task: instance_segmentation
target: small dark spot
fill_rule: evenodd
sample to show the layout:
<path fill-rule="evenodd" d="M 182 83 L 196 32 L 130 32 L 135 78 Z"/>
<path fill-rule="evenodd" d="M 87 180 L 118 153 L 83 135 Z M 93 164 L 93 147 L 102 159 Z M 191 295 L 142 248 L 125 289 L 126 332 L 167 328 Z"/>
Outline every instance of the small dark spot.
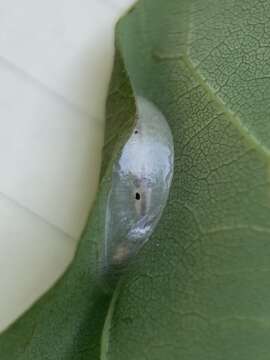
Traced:
<path fill-rule="evenodd" d="M 136 130 L 135 129 L 134 134 L 138 134 L 138 130 Z"/>
<path fill-rule="evenodd" d="M 133 13 L 136 9 L 136 5 L 135 5 L 131 7 L 128 11 L 126 15 L 129 15 Z"/>
<path fill-rule="evenodd" d="M 136 200 L 140 200 L 141 198 L 141 197 L 140 193 L 136 192 L 135 197 Z"/>

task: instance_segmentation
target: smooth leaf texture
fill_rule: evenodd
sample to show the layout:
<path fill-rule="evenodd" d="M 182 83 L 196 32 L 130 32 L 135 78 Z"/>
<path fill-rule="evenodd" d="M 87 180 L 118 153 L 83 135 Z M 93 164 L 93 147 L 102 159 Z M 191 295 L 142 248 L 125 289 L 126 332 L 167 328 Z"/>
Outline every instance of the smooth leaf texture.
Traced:
<path fill-rule="evenodd" d="M 165 360 L 269 359 L 270 347 L 270 188 L 269 180 L 270 112 L 270 70 L 269 66 L 270 48 L 270 1 L 200 0 L 146 0 L 141 2 L 118 24 L 117 35 L 120 51 L 135 92 L 153 101 L 167 117 L 173 133 L 175 144 L 175 172 L 169 201 L 162 218 L 150 241 L 119 285 L 111 306 L 103 335 L 102 360 Z"/>

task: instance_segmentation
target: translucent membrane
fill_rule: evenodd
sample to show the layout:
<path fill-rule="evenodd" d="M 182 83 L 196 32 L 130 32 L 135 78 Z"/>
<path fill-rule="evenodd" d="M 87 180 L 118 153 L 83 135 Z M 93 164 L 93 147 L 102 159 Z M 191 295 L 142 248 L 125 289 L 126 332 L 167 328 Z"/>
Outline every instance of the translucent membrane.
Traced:
<path fill-rule="evenodd" d="M 129 260 L 138 252 L 148 239 L 158 222 L 167 201 L 173 173 L 174 153 L 172 134 L 165 118 L 155 105 L 144 98 L 138 96 L 137 101 L 138 114 L 135 129 L 127 142 L 124 146 L 120 155 L 113 168 L 112 185 L 108 198 L 106 218 L 106 233 L 104 246 L 103 263 L 104 271 L 111 273 L 126 266 Z"/>

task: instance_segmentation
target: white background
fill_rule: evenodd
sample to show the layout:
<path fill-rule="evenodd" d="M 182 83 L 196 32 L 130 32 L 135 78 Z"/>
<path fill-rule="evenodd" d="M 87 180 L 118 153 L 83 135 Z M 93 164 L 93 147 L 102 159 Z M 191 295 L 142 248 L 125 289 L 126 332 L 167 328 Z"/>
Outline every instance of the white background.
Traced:
<path fill-rule="evenodd" d="M 106 95 L 113 59 L 113 37 L 115 21 L 135 0 L 0 0 L 0 270 L 0 331 L 5 328 L 55 282 L 71 260 L 90 208 L 94 198 L 98 180 L 104 125 L 104 108 Z"/>

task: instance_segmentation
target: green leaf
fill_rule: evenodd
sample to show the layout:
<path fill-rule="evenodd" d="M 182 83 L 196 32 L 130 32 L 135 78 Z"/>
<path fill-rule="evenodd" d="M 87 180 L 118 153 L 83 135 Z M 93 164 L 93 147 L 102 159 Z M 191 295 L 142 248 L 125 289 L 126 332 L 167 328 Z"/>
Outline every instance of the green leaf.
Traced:
<path fill-rule="evenodd" d="M 270 5 L 269 1 L 203 0 L 142 0 L 117 26 L 115 65 L 107 105 L 107 125 L 99 194 L 74 260 L 66 274 L 48 293 L 0 337 L 0 360 L 7 360 L 127 360 L 218 360 L 249 359 L 268 360 L 270 349 L 270 289 L 269 284 L 270 252 L 270 189 L 269 183 L 270 109 L 269 27 Z M 100 282 L 99 265 L 104 237 L 107 194 L 110 187 L 112 164 L 133 127 L 135 105 L 133 92 L 153 101 L 165 115 L 173 132 L 175 147 L 175 171 L 169 200 L 159 224 L 148 243 L 121 279 L 113 296 L 105 292 Z"/>
<path fill-rule="evenodd" d="M 270 2 L 253 0 L 240 1 L 230 0 L 143 0 L 118 24 L 117 37 L 119 49 L 135 92 L 154 102 L 166 116 L 173 132 L 175 145 L 175 171 L 169 201 L 157 229 L 118 287 L 108 314 L 103 335 L 102 360 L 165 360 L 269 359 L 270 347 L 270 188 L 269 180 L 270 138 Z"/>

